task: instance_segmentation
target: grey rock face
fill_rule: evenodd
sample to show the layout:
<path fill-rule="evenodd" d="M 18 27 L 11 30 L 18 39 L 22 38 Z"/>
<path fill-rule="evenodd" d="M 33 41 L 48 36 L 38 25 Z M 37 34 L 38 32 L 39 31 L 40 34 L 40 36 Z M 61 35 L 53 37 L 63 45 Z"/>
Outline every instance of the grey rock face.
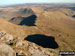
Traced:
<path fill-rule="evenodd" d="M 23 43 L 23 41 L 19 36 L 16 44 L 16 47 L 22 47 Z"/>
<path fill-rule="evenodd" d="M 4 43 L 0 43 L 0 55 L 3 56 L 16 56 L 15 51 L 9 46 Z"/>
<path fill-rule="evenodd" d="M 13 36 L 9 34 L 8 34 L 5 32 L 0 32 L 0 40 L 4 40 L 8 43 L 10 43 L 8 44 L 12 43 L 13 39 Z"/>
<path fill-rule="evenodd" d="M 52 54 L 50 53 L 44 49 L 42 47 L 39 51 L 38 47 L 34 46 L 36 45 L 34 43 L 33 46 L 29 46 L 30 56 L 53 56 L 49 54 Z"/>

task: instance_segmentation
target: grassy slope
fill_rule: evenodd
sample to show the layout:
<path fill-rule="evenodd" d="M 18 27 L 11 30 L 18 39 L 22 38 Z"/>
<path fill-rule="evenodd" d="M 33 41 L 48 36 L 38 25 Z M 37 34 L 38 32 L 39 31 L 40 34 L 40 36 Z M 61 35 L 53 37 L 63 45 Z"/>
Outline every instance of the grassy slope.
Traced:
<path fill-rule="evenodd" d="M 71 17 L 65 15 L 65 14 L 63 14 L 63 13 L 57 10 L 54 10 L 54 11 L 48 11 L 48 12 L 46 11 L 42 13 L 42 10 L 39 11 L 39 9 L 36 14 L 38 15 L 38 17 L 36 22 L 38 28 L 44 32 L 48 34 L 51 34 L 54 35 L 58 43 L 59 43 L 60 46 L 60 45 L 62 50 L 70 50 L 70 47 L 71 49 L 75 50 L 74 46 L 75 47 L 74 42 L 75 42 L 74 40 L 75 40 L 74 36 L 75 37 L 75 20 L 72 18 Z M 33 9 L 36 12 L 36 10 L 35 9 Z M 40 12 L 40 14 L 38 14 Z M 65 48 L 66 46 L 67 48 Z M 65 46 L 64 43 L 65 43 Z M 67 12 L 68 12 L 68 11 Z M 60 43 L 59 42 L 60 42 Z M 63 43 L 63 44 L 62 44 Z M 64 48 L 65 48 L 65 49 Z"/>

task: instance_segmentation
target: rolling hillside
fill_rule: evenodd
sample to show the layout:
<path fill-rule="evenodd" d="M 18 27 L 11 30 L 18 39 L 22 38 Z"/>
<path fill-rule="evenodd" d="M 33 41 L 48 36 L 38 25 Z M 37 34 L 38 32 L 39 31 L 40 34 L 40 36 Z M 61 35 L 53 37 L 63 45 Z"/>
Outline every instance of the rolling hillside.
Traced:
<path fill-rule="evenodd" d="M 16 10 L 18 10 L 18 13 L 12 11 L 14 13 L 12 14 L 13 13 L 9 13 L 10 11 L 8 13 L 8 14 L 7 13 L 5 20 L 4 19 L 0 19 L 0 31 L 4 31 L 14 36 L 14 38 L 16 38 L 21 37 L 23 40 L 28 41 L 32 43 L 38 44 L 37 45 L 42 47 L 45 48 L 40 44 L 39 44 L 36 42 L 38 40 L 36 39 L 40 39 L 40 37 L 41 39 L 40 42 L 41 43 L 43 42 L 41 41 L 42 39 L 44 40 L 46 39 L 44 38 L 48 38 L 49 35 L 53 41 L 55 40 L 56 44 L 57 44 L 57 48 L 50 48 L 46 47 L 49 49 L 52 49 L 56 51 L 56 50 L 61 51 L 59 50 L 64 51 L 75 51 L 75 44 L 74 46 L 75 40 L 75 19 L 71 16 L 75 15 L 75 13 L 74 15 L 75 11 L 72 11 L 72 10 L 68 8 L 69 9 L 65 8 L 59 8 L 57 9 L 53 8 L 48 10 L 44 10 L 44 8 L 38 7 L 29 7 L 32 9 L 27 8 L 23 9 L 24 7 L 21 9 L 21 8 Z M 9 16 L 10 14 L 11 16 L 12 17 L 8 19 L 7 20 L 8 16 L 7 18 L 7 15 Z M 36 40 L 35 42 L 32 40 Z M 46 43 L 49 44 L 49 42 Z M 13 14 L 15 15 L 14 17 Z M 52 42 L 51 44 L 53 45 Z M 45 43 L 44 46 L 46 45 Z M 42 38 L 41 38 L 41 37 L 44 37 Z M 47 41 L 49 39 L 46 40 Z M 3 15 L 4 17 L 4 14 Z"/>

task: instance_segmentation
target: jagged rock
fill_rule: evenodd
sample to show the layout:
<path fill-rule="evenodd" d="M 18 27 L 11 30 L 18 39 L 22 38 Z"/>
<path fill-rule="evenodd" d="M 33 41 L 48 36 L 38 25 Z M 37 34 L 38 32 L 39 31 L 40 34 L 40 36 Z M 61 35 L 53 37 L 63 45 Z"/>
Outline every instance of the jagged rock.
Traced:
<path fill-rule="evenodd" d="M 41 47 L 41 49 L 40 49 L 34 44 L 31 46 L 30 44 L 29 47 L 30 56 L 53 56 L 49 54 L 51 53 L 45 50 L 45 49 Z"/>
<path fill-rule="evenodd" d="M 15 51 L 9 46 L 4 43 L 0 43 L 0 55 L 3 56 L 16 56 Z"/>
<path fill-rule="evenodd" d="M 35 49 L 32 47 L 31 46 L 29 50 L 31 54 L 31 56 L 50 56 L 44 52 L 37 50 L 39 49 Z"/>
<path fill-rule="evenodd" d="M 23 41 L 19 36 L 16 44 L 16 47 L 22 47 L 23 45 Z"/>
<path fill-rule="evenodd" d="M 8 34 L 5 32 L 0 32 L 0 40 L 5 40 L 8 44 L 12 43 L 14 38 L 13 37 L 12 35 Z"/>
<path fill-rule="evenodd" d="M 28 56 L 21 50 L 20 52 L 16 53 L 16 56 Z"/>

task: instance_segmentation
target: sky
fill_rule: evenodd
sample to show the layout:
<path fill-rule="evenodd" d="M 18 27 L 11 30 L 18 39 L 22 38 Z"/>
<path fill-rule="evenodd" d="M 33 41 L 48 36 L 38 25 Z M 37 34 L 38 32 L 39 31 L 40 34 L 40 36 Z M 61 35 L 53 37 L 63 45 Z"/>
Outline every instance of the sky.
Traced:
<path fill-rule="evenodd" d="M 29 3 L 75 3 L 75 0 L 1 0 L 0 2 L 0 6 L 3 5 L 9 5 L 16 4 Z"/>

